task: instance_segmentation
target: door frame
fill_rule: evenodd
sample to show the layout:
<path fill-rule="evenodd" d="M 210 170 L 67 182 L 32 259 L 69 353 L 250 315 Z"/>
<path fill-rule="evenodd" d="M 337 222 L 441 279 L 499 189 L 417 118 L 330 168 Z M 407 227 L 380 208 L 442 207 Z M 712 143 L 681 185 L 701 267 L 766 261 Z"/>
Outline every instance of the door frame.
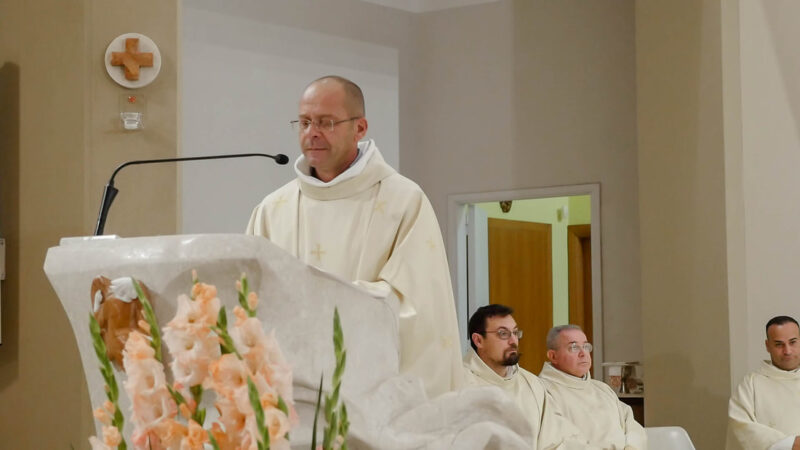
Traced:
<path fill-rule="evenodd" d="M 459 239 L 465 226 L 466 207 L 471 204 L 509 200 L 518 200 L 589 195 L 591 207 L 592 296 L 593 346 L 593 368 L 601 367 L 604 360 L 603 327 L 601 248 L 601 223 L 600 219 L 601 193 L 599 183 L 535 188 L 501 191 L 454 194 L 448 195 L 447 225 L 446 229 L 448 262 L 450 266 L 451 279 L 456 299 L 456 308 L 461 336 L 466 336 L 467 323 L 469 319 L 469 309 L 467 303 L 468 286 L 466 249 L 465 240 Z M 603 370 L 594 370 L 594 378 L 602 379 Z"/>

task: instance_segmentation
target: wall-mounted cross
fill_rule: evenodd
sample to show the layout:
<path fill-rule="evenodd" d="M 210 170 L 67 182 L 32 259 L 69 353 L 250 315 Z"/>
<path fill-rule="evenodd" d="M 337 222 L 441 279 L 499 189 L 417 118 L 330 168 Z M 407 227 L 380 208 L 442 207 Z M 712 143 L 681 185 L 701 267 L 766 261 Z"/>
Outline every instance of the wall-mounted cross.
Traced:
<path fill-rule="evenodd" d="M 153 53 L 149 52 L 138 52 L 139 38 L 127 38 L 125 41 L 125 52 L 112 52 L 111 65 L 116 66 L 124 66 L 124 73 L 126 79 L 134 81 L 139 79 L 139 67 L 153 67 Z"/>

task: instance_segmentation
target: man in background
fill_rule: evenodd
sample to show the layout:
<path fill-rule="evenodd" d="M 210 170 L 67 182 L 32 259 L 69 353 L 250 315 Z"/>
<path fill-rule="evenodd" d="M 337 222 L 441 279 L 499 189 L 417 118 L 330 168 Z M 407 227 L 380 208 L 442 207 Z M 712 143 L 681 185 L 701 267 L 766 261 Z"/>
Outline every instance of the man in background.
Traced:
<path fill-rule="evenodd" d="M 479 308 L 470 319 L 468 326 L 471 347 L 463 359 L 467 378 L 466 383 L 473 386 L 496 386 L 503 390 L 516 404 L 530 423 L 535 442 L 535 448 L 579 448 L 574 446 L 567 447 L 561 445 L 573 435 L 571 424 L 565 422 L 563 418 L 554 414 L 552 400 L 538 377 L 518 365 L 520 355 L 518 347 L 522 335 L 512 315 L 513 311 L 510 307 L 498 304 L 491 304 Z"/>
<path fill-rule="evenodd" d="M 556 409 L 580 431 L 582 442 L 587 445 L 605 448 L 646 450 L 647 441 L 644 429 L 634 418 L 630 407 L 619 400 L 614 391 L 605 383 L 592 379 L 589 374 L 592 362 L 591 354 L 592 346 L 579 326 L 575 325 L 565 325 L 552 328 L 547 335 L 547 359 L 539 376 L 552 396 Z"/>
<path fill-rule="evenodd" d="M 800 450 L 800 329 L 796 320 L 788 316 L 776 316 L 766 323 L 766 349 L 770 355 L 770 361 L 762 361 L 758 369 L 748 374 L 733 393 L 729 403 L 728 431 L 726 448 L 730 450 Z"/>

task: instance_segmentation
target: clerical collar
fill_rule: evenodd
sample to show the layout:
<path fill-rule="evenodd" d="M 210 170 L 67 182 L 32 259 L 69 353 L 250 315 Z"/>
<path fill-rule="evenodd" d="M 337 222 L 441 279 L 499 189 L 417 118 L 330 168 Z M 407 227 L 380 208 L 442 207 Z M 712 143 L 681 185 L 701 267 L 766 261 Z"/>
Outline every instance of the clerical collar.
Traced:
<path fill-rule="evenodd" d="M 777 370 L 782 371 L 788 373 L 800 373 L 800 367 L 797 368 L 793 370 L 785 370 L 778 367 L 773 364 L 771 360 L 765 360 L 763 361 Z"/>
<path fill-rule="evenodd" d="M 304 155 L 302 155 L 295 161 L 295 169 L 297 176 L 305 183 L 317 187 L 330 187 L 349 179 L 353 178 L 361 174 L 375 151 L 376 146 L 371 138 L 370 140 L 359 142 L 357 156 L 347 169 L 331 181 L 325 182 L 313 176 L 309 165 Z"/>
<path fill-rule="evenodd" d="M 516 363 L 515 365 L 507 366 L 506 374 L 503 378 L 506 380 L 509 380 L 514 377 L 518 370 L 518 366 Z"/>

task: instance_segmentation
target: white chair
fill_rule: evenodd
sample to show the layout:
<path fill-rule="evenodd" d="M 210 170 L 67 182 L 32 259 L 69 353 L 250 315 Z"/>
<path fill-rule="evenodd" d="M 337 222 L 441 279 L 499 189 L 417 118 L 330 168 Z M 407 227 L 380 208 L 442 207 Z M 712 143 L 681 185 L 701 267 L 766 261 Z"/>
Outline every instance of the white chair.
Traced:
<path fill-rule="evenodd" d="M 667 427 L 646 427 L 645 429 L 648 441 L 648 450 L 696 450 L 687 432 L 682 427 L 674 426 Z"/>

